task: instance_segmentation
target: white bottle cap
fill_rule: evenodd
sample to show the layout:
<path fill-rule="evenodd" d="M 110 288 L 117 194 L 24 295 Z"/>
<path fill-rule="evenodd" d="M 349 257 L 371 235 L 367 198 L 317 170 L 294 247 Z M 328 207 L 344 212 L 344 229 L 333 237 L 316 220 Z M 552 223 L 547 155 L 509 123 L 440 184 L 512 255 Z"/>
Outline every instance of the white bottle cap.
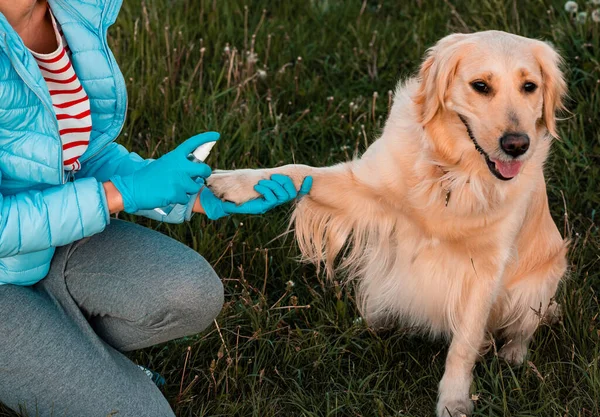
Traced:
<path fill-rule="evenodd" d="M 196 160 L 204 162 L 210 153 L 212 149 L 216 143 L 216 141 L 211 141 L 213 142 L 208 142 L 198 147 L 193 153 L 193 155 L 196 159 Z"/>

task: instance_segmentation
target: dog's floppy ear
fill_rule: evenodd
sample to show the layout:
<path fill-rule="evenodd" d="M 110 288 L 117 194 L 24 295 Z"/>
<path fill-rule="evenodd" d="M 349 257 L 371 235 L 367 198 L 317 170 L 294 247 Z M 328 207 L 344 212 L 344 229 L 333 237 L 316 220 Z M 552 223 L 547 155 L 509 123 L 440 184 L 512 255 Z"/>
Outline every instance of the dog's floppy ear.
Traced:
<path fill-rule="evenodd" d="M 420 85 L 414 100 L 417 106 L 419 112 L 420 124 L 425 125 L 431 121 L 440 109 L 444 109 L 445 105 L 446 94 L 455 77 L 458 66 L 460 61 L 465 54 L 467 45 L 462 42 L 468 35 L 460 34 L 453 34 L 443 38 L 434 46 L 427 51 L 425 60 L 421 66 L 419 73 Z"/>
<path fill-rule="evenodd" d="M 551 135 L 558 138 L 558 134 L 556 128 L 556 112 L 565 109 L 563 100 L 567 92 L 566 82 L 560 67 L 563 61 L 559 54 L 549 44 L 540 41 L 534 49 L 534 55 L 540 66 L 542 75 L 543 103 L 543 112 L 542 116 L 544 124 Z"/>

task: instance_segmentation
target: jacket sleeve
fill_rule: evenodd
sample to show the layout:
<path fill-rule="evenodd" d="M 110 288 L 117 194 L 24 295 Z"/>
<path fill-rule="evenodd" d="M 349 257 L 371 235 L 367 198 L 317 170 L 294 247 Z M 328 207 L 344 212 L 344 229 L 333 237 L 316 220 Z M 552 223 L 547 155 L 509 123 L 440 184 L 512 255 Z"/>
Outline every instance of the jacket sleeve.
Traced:
<path fill-rule="evenodd" d="M 97 155 L 82 164 L 82 169 L 77 173 L 77 177 L 81 178 L 86 177 L 94 177 L 100 182 L 108 181 L 113 175 L 127 175 L 149 164 L 152 160 L 143 158 L 137 154 L 129 151 L 124 147 L 116 142 L 112 142 Z"/>
<path fill-rule="evenodd" d="M 109 213 L 105 195 L 102 185 L 92 177 L 75 181 L 41 191 L 24 191 L 14 195 L 0 196 L 0 258 L 39 251 L 53 247 L 62 246 L 83 238 L 101 232 L 109 222 Z"/>

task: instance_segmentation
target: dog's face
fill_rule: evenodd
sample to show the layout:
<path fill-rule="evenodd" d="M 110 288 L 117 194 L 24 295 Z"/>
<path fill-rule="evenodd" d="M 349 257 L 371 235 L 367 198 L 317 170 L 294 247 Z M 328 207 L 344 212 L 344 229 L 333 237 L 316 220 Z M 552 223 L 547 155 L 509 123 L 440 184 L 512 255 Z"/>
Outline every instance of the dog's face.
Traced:
<path fill-rule="evenodd" d="M 550 46 L 542 42 L 496 31 L 464 35 L 451 35 L 441 40 L 430 52 L 421 69 L 420 103 L 422 110 L 422 123 L 427 124 L 440 115 L 454 115 L 464 134 L 452 140 L 471 141 L 480 155 L 480 163 L 485 163 L 496 178 L 507 181 L 517 176 L 526 162 L 535 152 L 539 141 L 544 139 L 546 131 L 556 137 L 555 115 L 565 91 L 565 83 L 559 68 L 560 57 Z"/>

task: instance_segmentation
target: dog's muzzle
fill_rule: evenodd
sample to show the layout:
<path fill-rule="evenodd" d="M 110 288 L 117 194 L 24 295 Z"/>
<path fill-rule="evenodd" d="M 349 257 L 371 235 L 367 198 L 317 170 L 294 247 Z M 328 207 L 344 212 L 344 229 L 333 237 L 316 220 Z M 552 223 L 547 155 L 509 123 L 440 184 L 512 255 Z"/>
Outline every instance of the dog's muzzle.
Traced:
<path fill-rule="evenodd" d="M 495 177 L 503 181 L 508 181 L 514 178 L 518 173 L 522 164 L 522 161 L 510 161 L 506 162 L 502 161 L 493 161 L 478 143 L 465 117 L 458 113 L 458 116 L 466 128 L 468 135 L 474 145 L 476 150 L 483 156 L 490 171 Z M 497 164 L 502 164 L 501 170 L 498 168 Z M 505 176 L 501 171 L 502 170 Z"/>

